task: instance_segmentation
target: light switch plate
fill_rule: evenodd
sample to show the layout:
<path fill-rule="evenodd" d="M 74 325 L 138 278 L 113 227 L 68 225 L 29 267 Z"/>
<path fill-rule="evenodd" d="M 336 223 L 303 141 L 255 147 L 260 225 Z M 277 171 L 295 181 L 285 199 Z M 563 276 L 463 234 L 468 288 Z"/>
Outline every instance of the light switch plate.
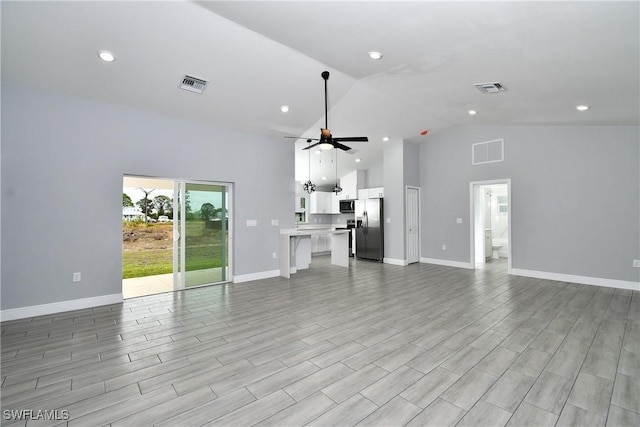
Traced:
<path fill-rule="evenodd" d="M 247 220 L 246 223 L 247 227 L 256 227 L 257 225 L 257 220 Z"/>
<path fill-rule="evenodd" d="M 457 224 L 462 224 L 463 221 L 462 218 L 457 218 L 456 221 Z"/>
<path fill-rule="evenodd" d="M 278 226 L 279 224 L 279 220 L 277 219 L 272 219 L 271 221 L 271 225 L 274 226 Z"/>
<path fill-rule="evenodd" d="M 640 268 L 640 260 L 633 260 L 633 267 L 635 267 Z"/>
<path fill-rule="evenodd" d="M 386 218 L 386 223 L 391 223 L 391 218 Z"/>

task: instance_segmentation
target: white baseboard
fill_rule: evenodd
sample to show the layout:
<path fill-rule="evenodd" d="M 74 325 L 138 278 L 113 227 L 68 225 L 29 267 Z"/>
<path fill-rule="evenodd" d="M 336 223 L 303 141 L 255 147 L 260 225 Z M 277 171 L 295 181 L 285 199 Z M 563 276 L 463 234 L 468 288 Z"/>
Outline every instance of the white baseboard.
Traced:
<path fill-rule="evenodd" d="M 469 269 L 473 269 L 473 267 L 470 263 L 464 262 L 454 261 L 441 259 L 427 258 L 420 258 L 420 263 L 426 263 L 439 265 L 460 268 Z"/>
<path fill-rule="evenodd" d="M 250 281 L 265 279 L 276 277 L 280 275 L 280 269 L 274 270 L 255 273 L 251 273 L 242 275 L 235 275 L 233 279 L 233 283 L 240 283 Z"/>
<path fill-rule="evenodd" d="M 0 313 L 0 321 L 7 321 L 64 312 L 69 311 L 89 308 L 106 305 L 121 303 L 123 302 L 123 297 L 122 293 L 65 301 L 3 310 Z"/>
<path fill-rule="evenodd" d="M 408 260 L 398 259 L 389 258 L 385 257 L 384 259 L 383 257 L 383 263 L 394 265 L 403 266 L 407 266 L 408 264 Z"/>
<path fill-rule="evenodd" d="M 631 290 L 640 291 L 640 282 L 626 281 L 611 279 L 591 277 L 548 272 L 512 268 L 511 274 L 520 276 L 566 282 L 607 287 Z"/>

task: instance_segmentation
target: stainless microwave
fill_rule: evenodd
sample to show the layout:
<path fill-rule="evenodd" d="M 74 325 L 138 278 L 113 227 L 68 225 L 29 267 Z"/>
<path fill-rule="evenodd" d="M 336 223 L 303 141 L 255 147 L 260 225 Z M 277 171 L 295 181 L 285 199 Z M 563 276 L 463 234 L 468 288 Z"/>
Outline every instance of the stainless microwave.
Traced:
<path fill-rule="evenodd" d="M 355 211 L 355 201 L 353 200 L 340 200 L 339 203 L 339 207 L 340 213 L 354 213 Z"/>

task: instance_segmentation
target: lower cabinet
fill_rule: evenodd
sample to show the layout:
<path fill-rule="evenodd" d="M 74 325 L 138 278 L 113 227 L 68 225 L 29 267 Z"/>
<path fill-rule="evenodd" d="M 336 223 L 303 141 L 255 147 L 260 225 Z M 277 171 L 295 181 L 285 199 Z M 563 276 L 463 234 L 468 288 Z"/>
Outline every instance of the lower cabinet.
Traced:
<path fill-rule="evenodd" d="M 331 235 L 311 235 L 311 252 L 316 253 L 331 252 Z"/>

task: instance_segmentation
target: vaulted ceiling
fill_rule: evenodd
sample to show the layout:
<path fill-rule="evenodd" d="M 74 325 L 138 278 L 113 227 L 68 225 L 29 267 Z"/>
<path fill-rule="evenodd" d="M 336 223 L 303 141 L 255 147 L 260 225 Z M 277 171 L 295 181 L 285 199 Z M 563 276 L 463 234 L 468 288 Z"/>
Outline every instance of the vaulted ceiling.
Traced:
<path fill-rule="evenodd" d="M 638 1 L 577 2 L 335 1 L 76 2 L 1 2 L 2 25 L 2 79 L 41 88 L 268 135 L 317 137 L 324 120 L 323 81 L 319 73 L 329 69 L 329 125 L 335 136 L 369 136 L 370 143 L 352 143 L 353 153 L 339 155 L 339 175 L 357 167 L 365 169 L 379 161 L 383 145 L 404 139 L 419 143 L 454 125 L 640 125 L 640 9 Z M 283 140 L 283 144 L 296 144 L 296 178 L 307 178 L 306 141 Z M 204 93 L 200 95 L 177 89 L 185 73 L 209 81 Z M 327 157 L 321 165 L 318 157 L 312 157 L 312 179 L 336 174 Z M 500 81 L 508 90 L 497 94 L 482 94 L 473 84 Z M 114 52 L 116 61 L 104 64 L 95 53 L 102 48 Z M 376 61 L 366 56 L 369 51 L 381 51 L 383 58 Z M 574 108 L 581 103 L 592 107 L 584 113 Z M 287 114 L 280 111 L 282 104 L 291 107 Z"/>

